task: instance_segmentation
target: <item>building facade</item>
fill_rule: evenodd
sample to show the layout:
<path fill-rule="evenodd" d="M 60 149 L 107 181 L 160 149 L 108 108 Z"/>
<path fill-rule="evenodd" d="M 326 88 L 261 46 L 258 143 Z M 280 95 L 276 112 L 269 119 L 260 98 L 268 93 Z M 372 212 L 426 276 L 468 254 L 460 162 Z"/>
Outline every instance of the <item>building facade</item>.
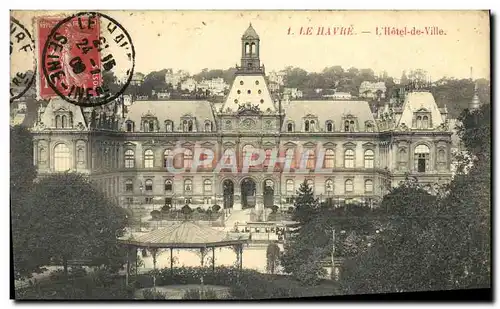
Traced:
<path fill-rule="evenodd" d="M 260 62 L 260 39 L 251 24 L 241 38 L 241 62 L 224 104 L 216 105 L 206 101 L 136 101 L 124 110 L 119 101 L 97 108 L 82 108 L 58 99 L 53 100 L 40 112 L 32 130 L 34 134 L 35 163 L 41 176 L 55 172 L 74 171 L 88 174 L 108 196 L 123 206 L 140 203 L 179 207 L 185 204 L 206 207 L 216 204 L 235 209 L 276 205 L 287 208 L 292 205 L 299 185 L 305 181 L 320 200 L 340 203 L 363 202 L 374 205 L 391 187 L 408 177 L 414 177 L 429 186 L 450 181 L 451 132 L 446 117 L 437 106 L 430 92 L 418 91 L 408 93 L 402 108 L 397 110 L 388 105 L 375 116 L 366 101 L 333 101 L 329 100 L 280 102 L 273 99 L 265 79 L 265 68 Z"/>

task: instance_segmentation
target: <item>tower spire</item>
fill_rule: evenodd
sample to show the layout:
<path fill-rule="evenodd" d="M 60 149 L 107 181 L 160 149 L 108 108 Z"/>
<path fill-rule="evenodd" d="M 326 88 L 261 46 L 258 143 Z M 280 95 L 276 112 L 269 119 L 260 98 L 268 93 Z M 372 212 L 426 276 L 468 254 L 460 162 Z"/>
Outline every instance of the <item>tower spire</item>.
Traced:
<path fill-rule="evenodd" d="M 474 94 L 470 103 L 469 104 L 469 110 L 474 110 L 479 109 L 479 108 L 481 104 L 478 93 L 478 87 L 477 82 L 474 82 Z"/>

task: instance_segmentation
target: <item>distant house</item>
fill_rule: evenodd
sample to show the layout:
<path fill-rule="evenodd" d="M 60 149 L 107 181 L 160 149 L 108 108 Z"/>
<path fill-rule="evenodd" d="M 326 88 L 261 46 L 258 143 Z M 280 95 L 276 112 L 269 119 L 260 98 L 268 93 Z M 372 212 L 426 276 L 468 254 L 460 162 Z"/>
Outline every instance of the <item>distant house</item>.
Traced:
<path fill-rule="evenodd" d="M 384 82 L 371 82 L 365 81 L 363 82 L 362 82 L 359 88 L 359 96 L 363 98 L 375 99 L 378 98 L 378 94 L 380 93 L 380 97 L 381 99 L 385 99 L 387 90 Z"/>
<path fill-rule="evenodd" d="M 169 93 L 171 92 L 160 92 L 156 93 L 157 98 L 160 99 L 170 99 L 171 94 Z"/>
<path fill-rule="evenodd" d="M 176 73 L 174 73 L 172 69 L 169 69 L 166 74 L 165 77 L 165 82 L 167 85 L 170 84 L 175 88 L 176 88 L 178 84 L 189 76 L 189 73 L 185 71 L 181 70 Z"/>
<path fill-rule="evenodd" d="M 285 96 L 291 99 L 295 99 L 304 97 L 303 96 L 303 92 L 302 91 L 297 89 L 298 88 L 285 88 L 283 93 L 284 95 Z"/>
<path fill-rule="evenodd" d="M 350 93 L 344 92 L 336 92 L 336 93 L 322 96 L 325 97 L 331 98 L 337 100 L 348 100 L 352 99 L 352 95 Z"/>
<path fill-rule="evenodd" d="M 186 90 L 190 92 L 192 92 L 196 90 L 197 86 L 197 82 L 192 78 L 189 78 L 187 79 L 181 83 L 181 90 Z"/>

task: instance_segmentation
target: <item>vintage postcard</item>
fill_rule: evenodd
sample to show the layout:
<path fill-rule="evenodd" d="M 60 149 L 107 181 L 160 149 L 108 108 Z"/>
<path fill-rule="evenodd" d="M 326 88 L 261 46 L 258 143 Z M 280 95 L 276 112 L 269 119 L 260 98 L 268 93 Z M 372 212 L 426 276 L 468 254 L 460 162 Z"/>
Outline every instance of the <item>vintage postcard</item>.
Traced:
<path fill-rule="evenodd" d="M 490 12 L 484 11 L 10 11 L 10 163 L 11 227 L 15 299 L 201 299 L 205 300 L 328 297 L 363 294 L 406 293 L 405 299 L 426 299 L 425 291 L 462 290 L 442 297 L 453 299 L 487 298 L 491 287 L 491 153 Z"/>

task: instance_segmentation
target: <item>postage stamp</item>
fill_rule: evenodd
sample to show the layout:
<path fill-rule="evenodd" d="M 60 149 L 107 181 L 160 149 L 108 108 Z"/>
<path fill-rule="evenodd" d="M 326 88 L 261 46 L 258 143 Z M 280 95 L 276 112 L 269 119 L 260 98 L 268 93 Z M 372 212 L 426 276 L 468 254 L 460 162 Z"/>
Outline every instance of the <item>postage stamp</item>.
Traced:
<path fill-rule="evenodd" d="M 18 20 L 11 16 L 10 23 L 10 59 L 11 63 L 10 86 L 10 100 L 11 102 L 22 96 L 32 85 L 35 79 L 36 73 L 36 66 L 34 41 L 29 31 Z"/>
<path fill-rule="evenodd" d="M 131 37 L 118 21 L 107 15 L 95 12 L 81 12 L 60 20 L 52 27 L 53 19 L 39 21 L 39 40 L 44 41 L 43 47 L 40 51 L 41 67 L 43 74 L 41 89 L 41 97 L 51 97 L 54 93 L 68 102 L 82 106 L 96 106 L 108 103 L 119 97 L 130 83 L 134 69 L 135 52 Z M 119 89 L 112 91 L 103 81 L 103 74 L 109 73 L 118 76 L 125 75 Z"/>

